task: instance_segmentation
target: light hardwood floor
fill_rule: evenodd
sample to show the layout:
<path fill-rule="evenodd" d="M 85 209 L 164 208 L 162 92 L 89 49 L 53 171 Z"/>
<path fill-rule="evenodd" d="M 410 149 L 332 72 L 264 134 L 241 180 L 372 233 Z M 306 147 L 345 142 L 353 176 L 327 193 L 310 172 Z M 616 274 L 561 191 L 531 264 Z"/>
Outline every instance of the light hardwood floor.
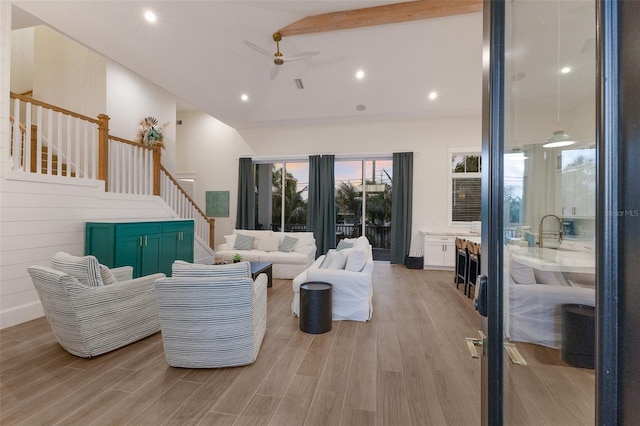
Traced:
<path fill-rule="evenodd" d="M 60 349 L 44 317 L 0 331 L 0 425 L 96 424 L 169 425 L 206 424 L 233 425 L 480 425 L 480 361 L 470 357 L 464 338 L 477 336 L 479 319 L 468 298 L 452 283 L 452 272 L 412 270 L 376 261 L 374 283 L 374 313 L 371 322 L 334 322 L 331 332 L 313 336 L 299 331 L 298 320 L 290 312 L 291 280 L 276 280 L 268 292 L 268 318 L 266 335 L 257 362 L 250 366 L 222 369 L 176 369 L 165 364 L 160 333 L 121 349 L 92 359 L 77 358 Z M 508 397 L 510 424 L 560 424 L 593 424 L 594 371 L 569 368 L 560 361 L 558 352 L 533 345 L 519 345 L 529 365 L 525 367 L 507 365 L 510 379 L 505 386 L 514 390 Z"/>

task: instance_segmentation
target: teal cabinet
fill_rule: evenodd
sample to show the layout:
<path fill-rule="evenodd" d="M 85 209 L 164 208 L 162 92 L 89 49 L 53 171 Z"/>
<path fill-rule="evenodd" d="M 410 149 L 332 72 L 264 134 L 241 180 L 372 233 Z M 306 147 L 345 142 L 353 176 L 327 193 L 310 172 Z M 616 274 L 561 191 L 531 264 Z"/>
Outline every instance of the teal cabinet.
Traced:
<path fill-rule="evenodd" d="M 85 253 L 96 256 L 99 262 L 109 267 L 134 266 L 134 278 L 159 272 L 171 276 L 171 266 L 174 260 L 178 259 L 193 262 L 194 244 L 194 225 L 192 220 L 179 220 L 175 221 L 143 222 L 90 222 L 86 223 Z"/>
<path fill-rule="evenodd" d="M 193 224 L 188 226 L 180 221 L 175 223 L 166 223 L 163 228 L 162 241 L 162 246 L 160 263 L 163 268 L 159 271 L 171 276 L 171 265 L 174 260 L 182 260 L 192 262 L 194 254 L 194 237 Z"/>

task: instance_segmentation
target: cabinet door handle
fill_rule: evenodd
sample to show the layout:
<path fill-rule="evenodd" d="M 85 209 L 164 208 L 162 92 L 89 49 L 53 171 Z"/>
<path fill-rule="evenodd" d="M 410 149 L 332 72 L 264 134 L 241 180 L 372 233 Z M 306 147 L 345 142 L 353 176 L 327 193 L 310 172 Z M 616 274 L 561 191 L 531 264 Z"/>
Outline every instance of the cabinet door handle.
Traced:
<path fill-rule="evenodd" d="M 147 237 L 145 234 L 144 239 L 144 246 L 147 246 L 147 241 L 148 243 L 147 238 Z"/>
<path fill-rule="evenodd" d="M 143 244 L 143 238 L 142 234 L 139 238 L 139 246 L 142 246 Z"/>

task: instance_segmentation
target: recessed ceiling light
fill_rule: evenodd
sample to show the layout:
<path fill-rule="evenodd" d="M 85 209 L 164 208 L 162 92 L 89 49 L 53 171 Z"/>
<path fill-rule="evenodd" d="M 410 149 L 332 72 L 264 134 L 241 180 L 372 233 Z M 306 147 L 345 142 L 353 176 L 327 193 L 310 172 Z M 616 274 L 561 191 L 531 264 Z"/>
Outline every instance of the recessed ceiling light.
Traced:
<path fill-rule="evenodd" d="M 365 74 L 366 73 L 362 70 L 358 70 L 355 75 L 356 75 L 356 78 L 360 80 L 364 78 Z"/>
<path fill-rule="evenodd" d="M 246 102 L 246 100 L 247 102 L 249 98 L 247 94 L 242 94 L 241 96 L 241 100 Z"/>
<path fill-rule="evenodd" d="M 568 66 L 566 66 L 561 69 L 561 73 L 566 74 L 572 71 L 572 68 Z"/>
<path fill-rule="evenodd" d="M 429 93 L 428 97 L 430 100 L 434 100 L 437 99 L 438 95 L 438 93 L 434 91 L 433 91 Z"/>
<path fill-rule="evenodd" d="M 362 104 L 360 104 L 355 107 L 355 109 L 360 112 L 361 112 L 365 110 L 366 110 L 366 106 Z"/>
<path fill-rule="evenodd" d="M 153 12 L 149 10 L 144 13 L 144 15 L 145 19 L 149 22 L 151 23 L 156 22 L 157 18 L 157 17 L 154 12 Z"/>

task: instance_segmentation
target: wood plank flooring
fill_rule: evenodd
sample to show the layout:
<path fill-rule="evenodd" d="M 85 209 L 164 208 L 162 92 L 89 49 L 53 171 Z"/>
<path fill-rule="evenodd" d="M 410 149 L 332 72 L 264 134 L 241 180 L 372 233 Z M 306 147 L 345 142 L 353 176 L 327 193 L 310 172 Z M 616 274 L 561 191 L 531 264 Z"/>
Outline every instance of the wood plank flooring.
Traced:
<path fill-rule="evenodd" d="M 479 318 L 467 297 L 453 285 L 452 272 L 412 270 L 376 261 L 374 280 L 374 318 L 366 323 L 346 321 L 334 322 L 331 332 L 313 336 L 298 330 L 298 319 L 290 313 L 291 280 L 275 280 L 268 292 L 267 332 L 256 363 L 243 367 L 220 369 L 181 369 L 168 367 L 164 357 L 160 333 L 116 351 L 91 359 L 78 358 L 67 353 L 58 345 L 45 319 L 39 319 L 0 331 L 0 425 L 124 425 L 346 425 L 480 425 L 480 360 L 471 358 L 464 337 L 477 337 Z M 557 351 L 534 345 L 517 344 L 529 365 L 525 367 L 507 364 L 507 424 L 594 424 L 594 371 L 564 366 Z"/>

